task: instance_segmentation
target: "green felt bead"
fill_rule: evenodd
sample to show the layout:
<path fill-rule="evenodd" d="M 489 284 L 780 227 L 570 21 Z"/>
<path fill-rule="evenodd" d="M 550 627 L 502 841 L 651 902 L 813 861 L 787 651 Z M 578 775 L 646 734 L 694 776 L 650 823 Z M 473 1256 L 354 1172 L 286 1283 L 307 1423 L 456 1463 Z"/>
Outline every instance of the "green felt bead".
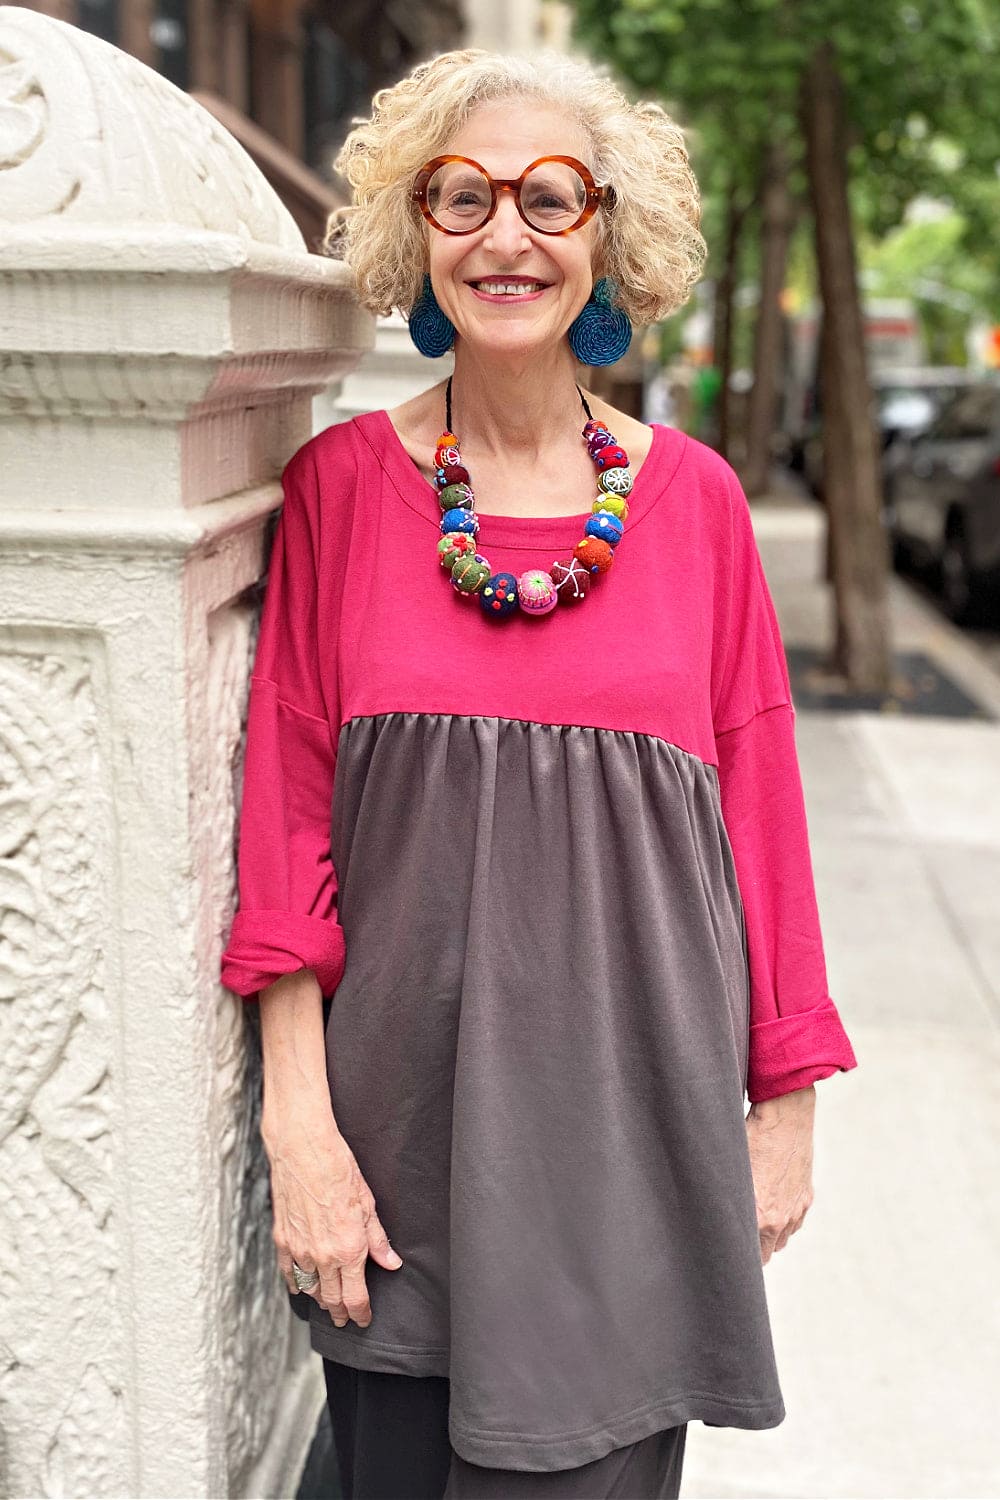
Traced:
<path fill-rule="evenodd" d="M 461 557 L 474 554 L 476 546 L 475 538 L 471 534 L 450 532 L 445 534 L 436 545 L 441 566 L 450 571 L 456 561 Z"/>
<path fill-rule="evenodd" d="M 490 578 L 492 570 L 490 564 L 478 554 L 457 558 L 451 572 L 452 585 L 459 592 L 469 594 L 477 593 Z"/>
<path fill-rule="evenodd" d="M 473 493 L 469 485 L 464 483 L 448 484 L 439 491 L 439 502 L 443 512 L 456 507 L 469 508 L 473 503 Z"/>
<path fill-rule="evenodd" d="M 628 506 L 624 496 L 607 493 L 602 493 L 594 502 L 592 508 L 593 512 L 608 511 L 624 522 L 628 514 Z"/>

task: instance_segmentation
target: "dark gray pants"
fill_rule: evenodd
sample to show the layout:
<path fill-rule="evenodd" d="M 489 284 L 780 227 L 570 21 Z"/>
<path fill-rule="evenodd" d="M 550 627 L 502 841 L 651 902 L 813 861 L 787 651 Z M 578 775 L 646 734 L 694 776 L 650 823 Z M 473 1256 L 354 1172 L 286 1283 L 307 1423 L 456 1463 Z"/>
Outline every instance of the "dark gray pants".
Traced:
<path fill-rule="evenodd" d="M 324 1359 L 323 1364 L 344 1500 L 674 1500 L 679 1494 L 687 1424 L 668 1428 L 575 1469 L 542 1472 L 489 1468 L 467 1462 L 451 1449 L 448 1432 L 449 1381 L 441 1376 L 416 1377 L 358 1370 Z"/>

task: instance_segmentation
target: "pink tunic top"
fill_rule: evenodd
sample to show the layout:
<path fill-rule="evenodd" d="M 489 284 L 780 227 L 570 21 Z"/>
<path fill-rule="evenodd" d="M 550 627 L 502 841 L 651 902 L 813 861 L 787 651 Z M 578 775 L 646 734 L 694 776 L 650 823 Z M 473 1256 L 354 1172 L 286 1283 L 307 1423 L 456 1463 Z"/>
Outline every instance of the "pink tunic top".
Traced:
<path fill-rule="evenodd" d="M 777 620 L 754 538 L 748 504 L 733 469 L 709 447 L 669 427 L 655 425 L 652 449 L 639 471 L 615 565 L 581 605 L 545 617 L 489 622 L 471 600 L 458 601 L 433 555 L 441 512 L 435 492 L 414 467 L 383 410 L 327 429 L 301 447 L 282 474 L 286 502 L 275 542 L 252 685 L 239 862 L 240 904 L 223 964 L 222 983 L 247 999 L 284 972 L 313 967 L 325 994 L 333 992 L 344 970 L 344 936 L 337 920 L 337 876 L 330 859 L 330 813 L 338 733 L 352 718 L 394 711 L 495 716 L 655 735 L 715 767 L 746 920 L 750 986 L 749 1100 L 764 1100 L 857 1065 L 828 986 L 794 738 L 795 712 Z M 587 517 L 551 519 L 483 517 L 477 545 L 498 567 L 518 572 L 570 553 Z"/>

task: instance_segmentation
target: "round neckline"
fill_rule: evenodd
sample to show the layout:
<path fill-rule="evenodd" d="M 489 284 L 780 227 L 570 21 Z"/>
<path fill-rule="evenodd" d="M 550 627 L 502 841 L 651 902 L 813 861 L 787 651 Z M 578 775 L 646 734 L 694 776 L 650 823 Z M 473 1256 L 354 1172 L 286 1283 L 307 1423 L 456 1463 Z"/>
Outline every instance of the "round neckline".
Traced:
<path fill-rule="evenodd" d="M 410 457 L 388 415 L 385 408 L 355 418 L 355 423 L 372 425 L 373 448 L 402 500 L 440 531 L 441 510 L 436 489 L 420 472 Z M 476 548 L 485 552 L 490 546 L 524 548 L 572 547 L 582 534 L 584 524 L 594 512 L 588 510 L 578 514 L 534 517 L 476 513 L 480 522 Z M 663 474 L 660 460 L 674 430 L 660 423 L 649 423 L 653 435 L 651 445 L 635 477 L 633 489 L 628 498 L 629 515 L 626 524 L 626 538 L 663 492 L 664 484 L 657 490 L 648 471 L 657 468 Z"/>

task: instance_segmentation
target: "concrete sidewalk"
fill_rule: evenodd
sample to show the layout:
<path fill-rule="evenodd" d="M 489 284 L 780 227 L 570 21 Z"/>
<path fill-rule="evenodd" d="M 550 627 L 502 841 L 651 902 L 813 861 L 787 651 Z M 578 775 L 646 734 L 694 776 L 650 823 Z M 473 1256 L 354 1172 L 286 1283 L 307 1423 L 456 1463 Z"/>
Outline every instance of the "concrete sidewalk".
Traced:
<path fill-rule="evenodd" d="M 765 1269 L 787 1419 L 773 1431 L 749 1432 L 690 1424 L 683 1497 L 1000 1497 L 1000 901 L 1000 722 L 799 709 L 796 726 L 831 989 L 856 1049 L 860 1067 L 817 1084 L 816 1200 L 802 1229 Z M 754 525 L 787 645 L 826 644 L 830 630 L 826 583 L 822 583 L 822 510 L 786 497 L 753 506 Z M 978 649 L 897 578 L 891 594 L 896 647 L 923 650 L 982 707 L 1000 717 L 1000 681 Z"/>

